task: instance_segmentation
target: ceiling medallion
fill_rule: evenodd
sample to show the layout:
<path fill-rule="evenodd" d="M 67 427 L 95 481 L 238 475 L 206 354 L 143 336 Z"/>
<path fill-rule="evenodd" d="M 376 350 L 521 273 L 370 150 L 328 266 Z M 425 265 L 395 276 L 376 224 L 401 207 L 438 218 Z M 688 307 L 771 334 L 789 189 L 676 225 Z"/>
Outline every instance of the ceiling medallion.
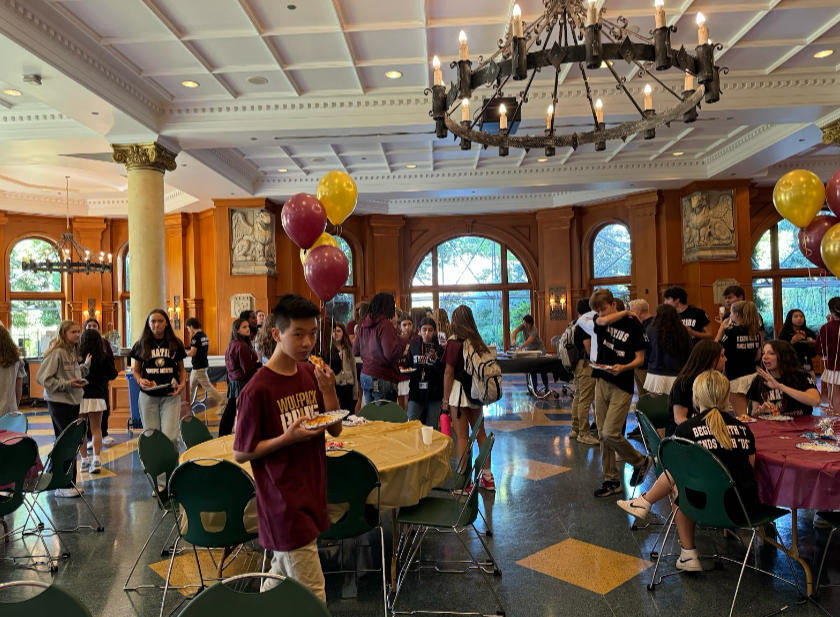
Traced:
<path fill-rule="evenodd" d="M 729 70 L 715 66 L 714 51 L 723 49 L 722 45 L 711 43 L 703 14 L 697 13 L 698 43 L 692 56 L 682 46 L 678 51 L 671 48 L 670 38 L 676 27 L 667 25 L 663 0 L 656 0 L 654 8 L 655 26 L 650 38 L 642 35 L 623 17 L 606 20 L 604 8 L 598 13 L 595 0 L 542 0 L 546 10 L 530 24 L 523 23 L 519 6 L 514 6 L 512 20 L 505 38 L 498 41 L 499 49 L 488 58 L 478 57 L 478 66 L 474 69 L 469 57 L 466 34 L 461 31 L 459 60 L 449 66 L 457 71 L 457 82 L 444 87 L 439 58 L 434 58 L 434 87 L 424 92 L 432 94 L 432 117 L 436 122 L 436 137 L 445 138 L 449 131 L 461 139 L 461 148 L 469 151 L 473 142 L 499 148 L 499 156 L 507 156 L 509 148 L 544 148 L 546 157 L 554 156 L 556 147 L 576 148 L 582 144 L 594 143 L 596 152 L 606 150 L 606 142 L 642 133 L 645 139 L 655 139 L 657 127 L 679 120 L 688 123 L 696 121 L 701 101 L 715 104 L 721 97 L 720 74 Z M 559 78 L 565 65 L 577 64 L 582 74 L 593 122 L 591 131 L 557 135 L 554 124 Z M 545 67 L 554 67 L 555 73 L 552 100 L 546 115 L 544 136 L 515 136 L 535 75 Z M 600 99 L 594 100 L 586 70 L 607 69 L 615 79 L 616 89 L 624 93 L 638 112 L 641 119 L 607 125 L 604 120 L 604 108 Z M 645 86 L 642 106 L 636 101 L 626 85 L 627 77 L 617 75 L 614 61 L 624 61 L 642 76 L 647 75 L 678 101 L 674 106 L 658 112 L 653 107 L 652 88 Z M 666 85 L 655 73 L 673 68 L 685 74 L 684 88 L 679 92 Z M 480 87 L 486 85 L 493 89 L 475 114 L 470 114 L 470 96 Z M 505 96 L 503 90 L 510 80 L 527 82 L 518 97 Z M 460 106 L 462 121 L 456 122 L 452 117 Z"/>

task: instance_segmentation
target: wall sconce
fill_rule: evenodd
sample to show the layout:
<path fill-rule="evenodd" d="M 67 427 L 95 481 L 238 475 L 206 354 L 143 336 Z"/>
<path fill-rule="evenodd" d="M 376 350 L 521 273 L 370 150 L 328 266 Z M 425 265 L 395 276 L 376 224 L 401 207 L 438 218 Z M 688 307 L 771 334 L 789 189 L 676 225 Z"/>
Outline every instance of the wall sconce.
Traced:
<path fill-rule="evenodd" d="M 180 296 L 176 295 L 174 298 L 174 329 L 179 330 L 181 329 L 181 317 Z M 172 309 L 170 309 L 170 318 L 172 318 Z"/>
<path fill-rule="evenodd" d="M 567 311 L 567 289 L 564 285 L 559 287 L 553 287 L 549 289 L 549 297 L 550 321 L 556 321 L 565 320 L 568 318 Z"/>
<path fill-rule="evenodd" d="M 93 298 L 89 298 L 87 301 L 87 309 L 83 311 L 83 320 L 86 321 L 94 314 L 98 323 L 100 316 L 100 312 L 96 310 L 96 300 Z"/>

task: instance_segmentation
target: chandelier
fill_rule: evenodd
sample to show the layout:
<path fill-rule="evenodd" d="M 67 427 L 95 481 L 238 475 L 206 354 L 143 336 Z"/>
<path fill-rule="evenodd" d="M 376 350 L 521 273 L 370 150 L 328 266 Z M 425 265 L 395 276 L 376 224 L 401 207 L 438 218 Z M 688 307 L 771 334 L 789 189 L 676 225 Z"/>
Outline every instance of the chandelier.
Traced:
<path fill-rule="evenodd" d="M 703 14 L 697 13 L 698 43 L 692 56 L 683 46 L 678 50 L 671 48 L 671 34 L 677 27 L 667 25 L 663 0 L 656 0 L 654 6 L 655 28 L 648 37 L 641 35 L 623 16 L 607 20 L 605 9 L 597 10 L 597 0 L 543 0 L 545 12 L 530 24 L 524 24 L 518 4 L 514 6 L 511 23 L 505 38 L 498 41 L 498 50 L 485 60 L 481 55 L 475 70 L 470 59 L 465 32 L 461 30 L 459 60 L 449 66 L 457 71 L 457 82 L 452 82 L 448 90 L 444 84 L 438 56 L 434 58 L 434 86 L 424 92 L 433 96 L 431 116 L 436 122 L 436 137 L 445 138 L 450 131 L 461 140 L 461 149 L 469 151 L 473 142 L 499 148 L 499 156 L 507 156 L 510 147 L 544 149 L 547 157 L 554 156 L 556 147 L 576 147 L 594 142 L 596 151 L 606 150 L 606 141 L 626 138 L 642 132 L 644 139 L 655 139 L 657 127 L 681 120 L 687 124 L 696 121 L 702 99 L 711 104 L 721 99 L 720 73 L 729 71 L 715 66 L 714 51 L 723 49 L 722 45 L 711 43 Z M 570 64 L 577 64 L 581 72 L 592 119 L 592 131 L 563 134 L 555 132 L 555 111 L 558 101 L 558 85 L 561 72 Z M 536 74 L 548 66 L 555 70 L 552 99 L 546 114 L 546 127 L 542 136 L 514 136 Z M 625 94 L 639 115 L 639 119 L 607 125 L 604 120 L 604 108 L 600 98 L 594 101 L 587 70 L 608 69 L 616 83 L 615 88 Z M 654 109 L 651 85 L 645 85 L 642 104 L 636 101 L 626 84 L 627 78 L 617 73 L 614 62 L 624 61 L 640 76 L 648 76 L 677 100 L 673 106 L 658 112 Z M 683 91 L 676 91 L 664 83 L 655 73 L 673 68 L 685 73 Z M 474 116 L 470 114 L 470 97 L 479 87 L 487 85 L 493 89 Z M 503 89 L 511 81 L 528 81 L 518 97 L 505 96 Z M 461 122 L 452 118 L 460 106 Z"/>
<path fill-rule="evenodd" d="M 38 261 L 31 258 L 23 258 L 21 263 L 23 271 L 39 272 L 82 273 L 87 274 L 112 272 L 112 254 L 107 254 L 107 264 L 105 260 L 105 253 L 100 251 L 98 261 L 91 258 L 91 252 L 76 240 L 70 230 L 69 197 L 69 176 L 66 176 L 66 221 L 67 231 L 63 233 L 57 247 L 59 259 L 54 261 L 48 258 L 44 261 Z"/>

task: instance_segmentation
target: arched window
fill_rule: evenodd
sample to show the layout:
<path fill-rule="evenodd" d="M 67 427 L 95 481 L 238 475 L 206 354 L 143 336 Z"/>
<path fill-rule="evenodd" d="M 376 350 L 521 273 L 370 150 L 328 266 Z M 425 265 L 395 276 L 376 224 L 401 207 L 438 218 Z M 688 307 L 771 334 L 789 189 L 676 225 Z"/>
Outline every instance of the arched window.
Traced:
<path fill-rule="evenodd" d="M 27 356 L 38 357 L 45 352 L 51 339 L 57 336 L 58 326 L 62 319 L 62 311 L 64 296 L 62 292 L 62 277 L 58 272 L 51 273 L 24 271 L 22 267 L 22 259 L 32 259 L 38 261 L 58 261 L 59 257 L 54 245 L 47 241 L 36 238 L 29 238 L 17 242 L 11 251 L 9 269 L 11 299 L 11 324 L 10 333 L 18 346 L 24 348 Z"/>
<path fill-rule="evenodd" d="M 797 237 L 798 230 L 792 223 L 782 219 L 762 235 L 755 246 L 752 256 L 753 282 L 753 299 L 764 321 L 766 339 L 770 339 L 782 328 L 787 311 L 796 308 L 802 310 L 806 317 L 806 322 L 810 328 L 816 331 L 825 321 L 828 299 L 840 295 L 840 283 L 833 275 L 826 278 L 818 277 L 818 269 L 806 259 L 799 249 Z"/>
<path fill-rule="evenodd" d="M 336 237 L 340 248 L 348 258 L 349 264 L 349 276 L 344 288 L 331 302 L 327 304 L 327 315 L 345 324 L 353 318 L 353 311 L 356 299 L 357 289 L 355 282 L 356 278 L 354 275 L 354 258 L 351 246 L 342 237 Z"/>
<path fill-rule="evenodd" d="M 126 245 L 119 259 L 121 263 L 120 276 L 120 299 L 123 311 L 123 320 L 125 337 L 124 344 L 127 347 L 131 347 L 132 343 L 131 332 L 130 292 L 130 257 L 128 245 Z"/>
<path fill-rule="evenodd" d="M 411 306 L 444 308 L 450 316 L 457 306 L 464 304 L 471 307 L 481 335 L 485 342 L 505 346 L 510 342 L 504 334 L 520 323 L 523 316 L 531 312 L 532 302 L 532 288 L 526 272 L 520 260 L 504 245 L 483 237 L 463 236 L 445 242 L 437 246 L 424 257 L 414 274 L 410 284 Z"/>
<path fill-rule="evenodd" d="M 592 246 L 592 276 L 590 282 L 590 289 L 601 288 L 607 288 L 611 290 L 614 296 L 626 302 L 629 301 L 629 286 L 631 282 L 631 268 L 632 260 L 630 235 L 628 230 L 623 224 L 609 224 L 601 229 L 595 236 Z"/>

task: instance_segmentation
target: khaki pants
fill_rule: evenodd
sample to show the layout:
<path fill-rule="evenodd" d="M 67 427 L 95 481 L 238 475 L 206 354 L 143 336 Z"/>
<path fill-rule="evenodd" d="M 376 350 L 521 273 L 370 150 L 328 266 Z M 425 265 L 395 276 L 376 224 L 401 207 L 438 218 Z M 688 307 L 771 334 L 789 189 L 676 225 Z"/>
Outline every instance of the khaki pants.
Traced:
<path fill-rule="evenodd" d="M 585 436 L 590 434 L 589 412 L 595 396 L 595 381 L 592 377 L 592 370 L 587 359 L 580 359 L 577 364 L 573 372 L 574 378 L 573 384 L 575 389 L 572 405 L 572 430 L 577 431 L 579 436 Z"/>
<path fill-rule="evenodd" d="M 215 388 L 209 380 L 207 373 L 207 369 L 192 369 L 190 375 L 190 395 L 189 400 L 191 404 L 194 401 L 199 384 L 204 389 L 208 397 L 217 403 L 220 403 L 225 399 Z"/>
<path fill-rule="evenodd" d="M 287 552 L 274 551 L 271 560 L 270 574 L 279 575 L 294 579 L 309 588 L 322 602 L 326 603 L 325 586 L 325 581 L 318 554 L 316 539 L 302 548 Z M 265 579 L 260 590 L 264 593 L 281 583 L 277 580 Z"/>
<path fill-rule="evenodd" d="M 644 387 L 644 385 L 648 371 L 645 369 L 636 368 L 634 371 L 634 378 L 639 398 L 647 394 L 647 392 Z"/>
<path fill-rule="evenodd" d="M 629 464 L 634 467 L 638 467 L 644 462 L 645 456 L 636 450 L 623 435 L 623 430 L 632 400 L 632 394 L 624 391 L 618 387 L 603 379 L 596 379 L 595 402 L 596 420 L 599 432 L 603 476 L 605 480 L 619 482 L 620 478 L 615 459 L 616 452 Z"/>

